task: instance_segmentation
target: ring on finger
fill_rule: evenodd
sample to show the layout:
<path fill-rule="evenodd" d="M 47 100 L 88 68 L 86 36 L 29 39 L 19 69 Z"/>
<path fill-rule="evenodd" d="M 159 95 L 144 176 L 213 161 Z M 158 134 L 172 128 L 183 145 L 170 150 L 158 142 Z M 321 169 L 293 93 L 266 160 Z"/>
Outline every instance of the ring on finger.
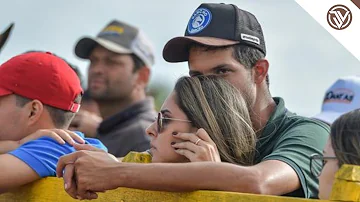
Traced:
<path fill-rule="evenodd" d="M 197 144 L 202 140 L 199 138 L 195 143 L 195 145 L 199 145 Z"/>

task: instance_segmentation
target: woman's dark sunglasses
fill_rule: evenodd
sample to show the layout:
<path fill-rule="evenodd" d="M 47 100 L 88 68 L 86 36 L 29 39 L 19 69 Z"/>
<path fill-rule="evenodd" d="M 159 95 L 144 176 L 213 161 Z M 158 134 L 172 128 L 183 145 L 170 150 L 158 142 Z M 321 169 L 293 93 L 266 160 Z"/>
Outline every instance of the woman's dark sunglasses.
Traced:
<path fill-rule="evenodd" d="M 167 120 L 178 121 L 191 123 L 191 121 L 182 119 L 170 118 L 166 118 L 162 116 L 162 113 L 158 113 L 157 120 L 157 129 L 158 133 L 160 133 L 164 125 L 163 124 L 163 120 Z"/>

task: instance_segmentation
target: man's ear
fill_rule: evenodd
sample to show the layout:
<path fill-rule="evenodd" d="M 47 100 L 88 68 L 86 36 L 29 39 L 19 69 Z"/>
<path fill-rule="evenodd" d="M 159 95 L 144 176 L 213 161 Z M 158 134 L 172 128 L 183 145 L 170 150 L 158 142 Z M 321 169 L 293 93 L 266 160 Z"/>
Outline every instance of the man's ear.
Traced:
<path fill-rule="evenodd" d="M 146 66 L 144 66 L 139 69 L 137 73 L 138 73 L 137 84 L 139 84 L 144 87 L 146 87 L 148 85 L 150 78 L 150 68 L 149 68 Z"/>
<path fill-rule="evenodd" d="M 28 110 L 28 125 L 32 125 L 36 123 L 41 117 L 43 113 L 44 109 L 44 105 L 38 100 L 32 100 L 31 102 L 27 104 Z"/>
<path fill-rule="evenodd" d="M 259 84 L 266 80 L 266 76 L 268 75 L 269 63 L 266 59 L 259 59 L 254 66 L 253 71 L 254 69 L 254 80 L 256 84 Z"/>

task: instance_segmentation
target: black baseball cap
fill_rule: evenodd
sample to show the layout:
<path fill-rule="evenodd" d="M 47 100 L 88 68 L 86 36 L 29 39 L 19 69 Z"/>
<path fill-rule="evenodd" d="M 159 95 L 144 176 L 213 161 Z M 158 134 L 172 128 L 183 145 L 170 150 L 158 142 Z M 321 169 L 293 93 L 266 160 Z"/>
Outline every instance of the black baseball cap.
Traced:
<path fill-rule="evenodd" d="M 249 12 L 238 8 L 236 5 L 219 3 L 203 3 L 196 9 L 190 18 L 185 32 L 185 36 L 181 37 L 176 37 L 167 42 L 163 50 L 163 58 L 169 62 L 180 62 L 187 61 L 189 56 L 189 49 L 193 43 L 216 47 L 219 46 L 228 46 L 238 44 L 243 44 L 258 49 L 266 55 L 266 50 L 264 38 L 261 26 L 254 15 Z"/>
<path fill-rule="evenodd" d="M 136 27 L 126 23 L 117 20 L 113 20 L 103 28 L 100 32 L 95 38 L 89 37 L 84 37 L 78 41 L 75 47 L 75 54 L 79 57 L 83 59 L 88 59 L 92 51 L 96 45 L 100 45 L 109 50 L 116 53 L 123 54 L 134 54 L 140 58 L 149 68 L 154 64 L 154 54 L 153 47 L 151 43 L 148 39 L 143 32 Z"/>

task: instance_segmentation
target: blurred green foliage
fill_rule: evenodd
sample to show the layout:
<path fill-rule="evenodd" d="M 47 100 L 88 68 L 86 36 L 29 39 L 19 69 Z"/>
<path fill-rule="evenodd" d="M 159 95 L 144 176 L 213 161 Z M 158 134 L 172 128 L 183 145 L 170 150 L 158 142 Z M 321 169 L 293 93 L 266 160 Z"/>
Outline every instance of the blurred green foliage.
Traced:
<path fill-rule="evenodd" d="M 160 111 L 160 109 L 164 101 L 170 93 L 172 90 L 172 86 L 167 83 L 152 82 L 149 86 L 147 92 L 148 95 L 154 97 L 155 107 L 157 111 Z"/>

